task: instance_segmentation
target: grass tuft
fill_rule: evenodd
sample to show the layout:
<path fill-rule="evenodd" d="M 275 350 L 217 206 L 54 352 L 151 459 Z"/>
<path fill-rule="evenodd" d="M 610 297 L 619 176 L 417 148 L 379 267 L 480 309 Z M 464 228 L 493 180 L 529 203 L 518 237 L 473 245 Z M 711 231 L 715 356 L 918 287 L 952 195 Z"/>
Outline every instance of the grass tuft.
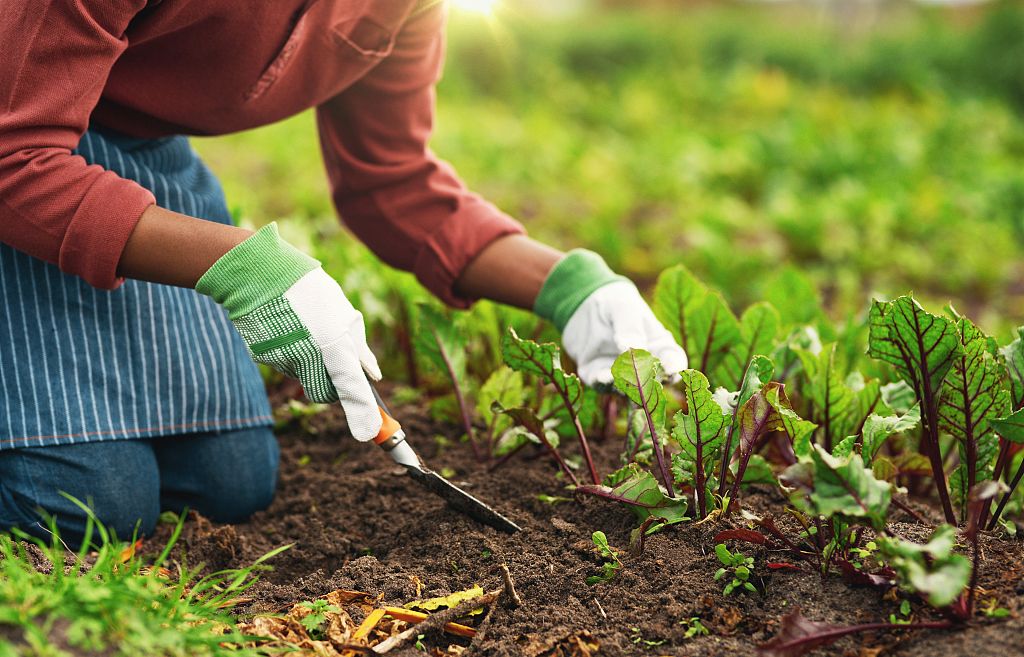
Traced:
<path fill-rule="evenodd" d="M 201 577 L 202 565 L 195 568 L 167 561 L 184 525 L 180 518 L 166 546 L 156 559 L 135 554 L 136 542 L 117 541 L 86 506 L 75 500 L 89 515 L 82 547 L 74 553 L 61 541 L 53 518 L 46 519 L 52 537 L 48 542 L 17 531 L 0 536 L 0 657 L 61 657 L 88 654 L 159 657 L 231 655 L 237 657 L 261 655 L 253 639 L 240 633 L 229 610 L 258 579 L 259 572 L 269 569 L 265 562 L 291 546 L 274 549 L 246 568 L 222 570 Z"/>

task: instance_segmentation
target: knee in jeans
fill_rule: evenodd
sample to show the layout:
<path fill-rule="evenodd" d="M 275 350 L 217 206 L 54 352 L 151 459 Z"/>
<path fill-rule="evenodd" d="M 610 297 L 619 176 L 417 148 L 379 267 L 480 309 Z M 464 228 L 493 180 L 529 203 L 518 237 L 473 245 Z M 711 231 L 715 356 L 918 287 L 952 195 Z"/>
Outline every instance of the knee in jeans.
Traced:
<path fill-rule="evenodd" d="M 260 431 L 260 436 L 250 436 L 245 439 L 246 449 L 240 451 L 241 458 L 237 458 L 210 473 L 201 499 L 196 501 L 196 510 L 217 522 L 241 522 L 254 513 L 265 509 L 271 504 L 276 490 L 278 475 L 278 444 L 269 429 L 252 430 L 252 434 Z"/>
<path fill-rule="evenodd" d="M 152 534 L 155 529 L 159 516 L 159 496 L 155 489 L 151 491 L 136 490 L 128 494 L 115 491 L 111 494 L 102 490 L 100 495 L 92 497 L 90 506 L 98 519 L 112 535 L 116 535 L 118 539 L 127 541 L 137 534 L 139 537 Z M 74 521 L 84 529 L 86 514 L 82 511 L 80 517 Z"/>

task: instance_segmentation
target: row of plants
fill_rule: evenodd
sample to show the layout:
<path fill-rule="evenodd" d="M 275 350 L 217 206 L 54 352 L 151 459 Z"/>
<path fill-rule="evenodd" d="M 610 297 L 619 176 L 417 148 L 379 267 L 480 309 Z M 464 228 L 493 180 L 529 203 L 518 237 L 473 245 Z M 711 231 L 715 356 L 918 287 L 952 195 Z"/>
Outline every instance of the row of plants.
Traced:
<path fill-rule="evenodd" d="M 654 288 L 654 312 L 688 352 L 693 369 L 666 373 L 657 359 L 641 349 L 629 349 L 613 363 L 614 391 L 588 389 L 571 370 L 555 343 L 521 337 L 514 327 L 496 339 L 504 363 L 475 386 L 466 365 L 472 313 L 456 320 L 431 306 L 419 309 L 415 350 L 445 374 L 467 440 L 479 460 L 497 469 L 525 449 L 547 453 L 568 496 L 597 498 L 625 506 L 638 517 L 630 548 L 642 549 L 644 538 L 674 523 L 730 519 L 740 527 L 721 531 L 716 540 L 727 592 L 753 589 L 749 558 L 726 547 L 729 541 L 753 543 L 790 556 L 772 568 L 811 567 L 823 577 L 838 575 L 852 584 L 902 588 L 908 597 L 934 607 L 943 619 L 900 625 L 913 628 L 951 627 L 969 621 L 977 612 L 978 532 L 999 528 L 1016 531 L 1006 516 L 1021 509 L 1020 479 L 1024 476 L 1024 337 L 1002 346 L 950 306 L 942 315 L 926 311 L 912 296 L 873 302 L 865 319 L 835 331 L 822 320 L 810 325 L 786 322 L 770 303 L 755 303 L 737 317 L 717 291 L 708 288 L 681 265 L 663 272 Z M 924 545 L 906 539 L 893 529 L 890 513 L 894 507 L 928 524 L 909 504 L 910 497 L 934 504 L 944 519 Z M 879 624 L 840 628 L 819 626 L 793 616 L 780 636 L 800 650 Z M 775 486 L 787 494 L 789 506 L 769 514 L 745 506 L 750 485 Z M 619 467 L 603 472 L 593 455 L 590 440 L 622 440 Z M 594 542 L 606 561 L 599 582 L 613 577 L 622 564 L 602 533 Z"/>

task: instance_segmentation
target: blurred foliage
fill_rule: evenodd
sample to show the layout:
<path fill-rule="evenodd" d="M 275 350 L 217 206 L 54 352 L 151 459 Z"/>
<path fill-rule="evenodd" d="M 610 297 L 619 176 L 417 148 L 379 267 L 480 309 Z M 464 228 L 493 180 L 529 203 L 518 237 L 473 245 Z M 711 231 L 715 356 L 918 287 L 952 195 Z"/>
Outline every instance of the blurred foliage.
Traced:
<path fill-rule="evenodd" d="M 863 313 L 872 294 L 888 298 L 911 289 L 925 302 L 953 304 L 1002 336 L 1024 313 L 1019 256 L 1024 226 L 1024 8 L 1009 4 L 994 7 L 974 21 L 950 21 L 935 10 L 904 8 L 871 30 L 847 31 L 819 13 L 744 6 L 680 10 L 591 11 L 583 16 L 545 19 L 508 9 L 493 19 L 467 14 L 452 15 L 447 70 L 439 89 L 439 117 L 433 149 L 455 164 L 469 185 L 524 222 L 534 236 L 564 248 L 584 246 L 600 251 L 613 266 L 648 287 L 660 270 L 680 262 L 724 294 L 734 309 L 768 297 L 789 321 L 813 321 L 819 298 L 830 315 L 841 320 Z M 369 317 L 383 328 L 400 332 L 424 295 L 409 275 L 388 272 L 350 239 L 338 235 L 311 117 L 308 113 L 275 126 L 215 140 L 197 140 L 197 147 L 221 175 L 236 214 L 254 224 L 285 217 L 285 236 L 317 253 Z M 533 334 L 529 318 L 481 305 L 475 311 L 487 326 L 513 321 L 524 336 Z M 419 376 L 407 362 L 407 379 Z"/>

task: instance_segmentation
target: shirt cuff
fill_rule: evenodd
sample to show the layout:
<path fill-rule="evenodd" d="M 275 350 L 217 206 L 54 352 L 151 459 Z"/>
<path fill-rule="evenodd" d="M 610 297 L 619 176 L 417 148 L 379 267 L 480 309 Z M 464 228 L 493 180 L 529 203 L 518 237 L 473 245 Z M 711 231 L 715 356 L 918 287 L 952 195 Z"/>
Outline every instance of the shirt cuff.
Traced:
<path fill-rule="evenodd" d="M 126 243 L 144 211 L 156 202 L 152 193 L 134 182 L 125 179 L 112 172 L 105 172 L 90 188 L 88 193 L 82 200 L 69 224 L 60 248 L 58 265 L 63 272 L 79 276 L 92 286 L 103 289 L 115 289 L 125 280 L 117 275 L 117 268 Z"/>
<path fill-rule="evenodd" d="M 479 197 L 473 196 L 423 242 L 415 261 L 413 271 L 420 283 L 445 303 L 453 308 L 464 309 L 470 307 L 477 299 L 458 295 L 454 289 L 455 283 L 467 266 L 492 242 L 504 236 L 527 233 L 525 228 L 519 223 Z"/>

